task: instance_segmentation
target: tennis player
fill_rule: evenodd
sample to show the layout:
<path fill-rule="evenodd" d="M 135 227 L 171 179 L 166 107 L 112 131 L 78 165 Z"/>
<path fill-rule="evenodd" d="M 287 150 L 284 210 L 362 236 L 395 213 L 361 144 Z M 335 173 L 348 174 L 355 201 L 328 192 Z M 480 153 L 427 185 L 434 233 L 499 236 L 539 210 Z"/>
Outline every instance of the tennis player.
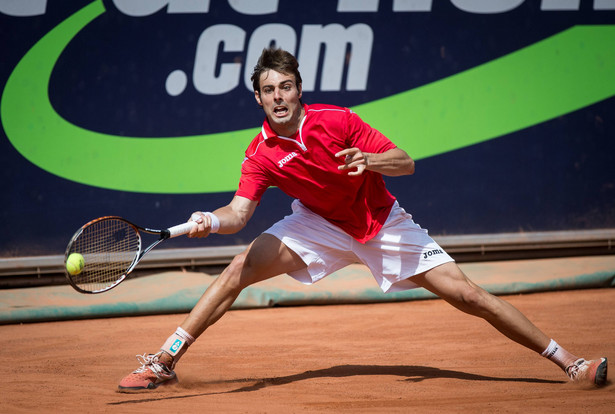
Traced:
<path fill-rule="evenodd" d="M 286 273 L 304 284 L 310 284 L 350 264 L 360 262 L 367 266 L 384 292 L 424 287 L 463 312 L 483 318 L 510 339 L 553 361 L 574 381 L 605 385 L 607 376 L 607 359 L 586 360 L 567 351 L 535 326 L 511 304 L 487 292 L 468 279 L 448 254 L 404 210 L 387 190 L 382 176 L 398 176 L 414 174 L 414 160 L 379 131 L 372 128 L 349 109 L 330 105 L 307 105 L 302 102 L 302 83 L 296 59 L 288 52 L 273 48 L 264 50 L 253 72 L 252 79 L 255 98 L 266 114 L 261 131 L 248 146 L 242 166 L 238 189 L 230 203 L 212 212 L 194 212 L 191 219 L 199 224 L 189 237 L 206 237 L 211 233 L 231 234 L 240 231 L 250 219 L 266 189 L 274 185 L 293 198 L 292 212 L 256 238 L 243 253 L 239 254 L 210 286 L 177 330 L 169 336 L 157 353 L 138 356 L 141 367 L 122 379 L 118 387 L 121 392 L 149 390 L 178 381 L 173 369 L 189 346 L 211 325 L 224 315 L 244 287 Z"/>

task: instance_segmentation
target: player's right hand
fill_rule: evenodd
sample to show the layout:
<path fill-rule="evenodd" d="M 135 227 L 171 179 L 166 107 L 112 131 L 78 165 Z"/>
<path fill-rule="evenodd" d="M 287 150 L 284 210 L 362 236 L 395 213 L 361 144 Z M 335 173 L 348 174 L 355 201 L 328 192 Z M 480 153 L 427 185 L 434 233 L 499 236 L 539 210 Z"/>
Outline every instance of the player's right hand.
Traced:
<path fill-rule="evenodd" d="M 192 214 L 188 222 L 195 222 L 198 224 L 186 235 L 190 238 L 203 238 L 208 237 L 211 232 L 211 218 L 199 211 Z"/>

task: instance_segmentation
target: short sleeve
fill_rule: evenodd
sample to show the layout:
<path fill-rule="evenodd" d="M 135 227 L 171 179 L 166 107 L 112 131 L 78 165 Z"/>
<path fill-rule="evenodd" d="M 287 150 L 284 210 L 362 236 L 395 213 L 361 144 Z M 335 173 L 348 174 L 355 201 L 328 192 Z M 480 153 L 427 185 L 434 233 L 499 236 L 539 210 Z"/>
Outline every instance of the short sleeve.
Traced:
<path fill-rule="evenodd" d="M 244 197 L 254 201 L 260 201 L 263 194 L 271 184 L 269 178 L 255 162 L 248 158 L 245 158 L 241 168 L 241 175 L 238 188 L 235 195 Z"/>

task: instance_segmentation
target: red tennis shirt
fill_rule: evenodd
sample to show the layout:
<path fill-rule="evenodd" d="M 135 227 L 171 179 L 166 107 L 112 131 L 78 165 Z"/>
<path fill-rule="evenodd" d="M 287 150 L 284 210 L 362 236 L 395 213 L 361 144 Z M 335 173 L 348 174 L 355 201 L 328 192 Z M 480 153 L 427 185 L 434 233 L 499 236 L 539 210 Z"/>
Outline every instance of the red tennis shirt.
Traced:
<path fill-rule="evenodd" d="M 299 200 L 309 209 L 345 231 L 359 242 L 364 243 L 376 235 L 386 221 L 395 199 L 387 190 L 381 174 L 367 170 L 359 176 L 348 176 L 348 171 L 337 170 L 345 159 L 334 155 L 342 150 L 353 147 L 369 153 L 381 153 L 397 147 L 389 139 L 360 119 L 360 117 L 349 109 L 330 105 L 314 104 L 304 106 L 305 114 L 298 131 L 291 137 L 276 136 L 266 119 L 260 132 L 253 140 L 245 153 L 237 195 L 259 202 L 267 187 L 276 186 L 288 195 Z"/>

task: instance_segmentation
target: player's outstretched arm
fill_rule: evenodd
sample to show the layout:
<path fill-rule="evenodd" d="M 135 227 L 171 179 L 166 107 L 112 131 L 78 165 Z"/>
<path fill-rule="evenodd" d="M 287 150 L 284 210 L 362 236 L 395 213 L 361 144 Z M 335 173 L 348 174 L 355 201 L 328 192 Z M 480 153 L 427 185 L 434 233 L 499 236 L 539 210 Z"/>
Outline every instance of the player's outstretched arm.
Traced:
<path fill-rule="evenodd" d="M 370 153 L 364 152 L 357 148 L 348 148 L 336 154 L 337 157 L 344 157 L 344 163 L 338 167 L 341 170 L 350 170 L 348 174 L 352 176 L 361 174 L 366 170 L 377 172 L 384 175 L 393 176 L 409 175 L 414 173 L 414 160 L 403 150 L 399 148 L 395 148 L 382 153 Z"/>
<path fill-rule="evenodd" d="M 213 213 L 217 218 L 219 222 L 219 227 L 216 232 L 223 234 L 230 234 L 235 233 L 243 229 L 253 214 L 258 204 L 258 202 L 239 196 L 235 196 L 229 204 L 214 211 Z M 212 227 L 212 217 L 202 212 L 196 212 L 192 215 L 191 220 L 197 221 L 198 225 L 189 233 L 188 237 L 206 237 L 211 233 Z"/>

